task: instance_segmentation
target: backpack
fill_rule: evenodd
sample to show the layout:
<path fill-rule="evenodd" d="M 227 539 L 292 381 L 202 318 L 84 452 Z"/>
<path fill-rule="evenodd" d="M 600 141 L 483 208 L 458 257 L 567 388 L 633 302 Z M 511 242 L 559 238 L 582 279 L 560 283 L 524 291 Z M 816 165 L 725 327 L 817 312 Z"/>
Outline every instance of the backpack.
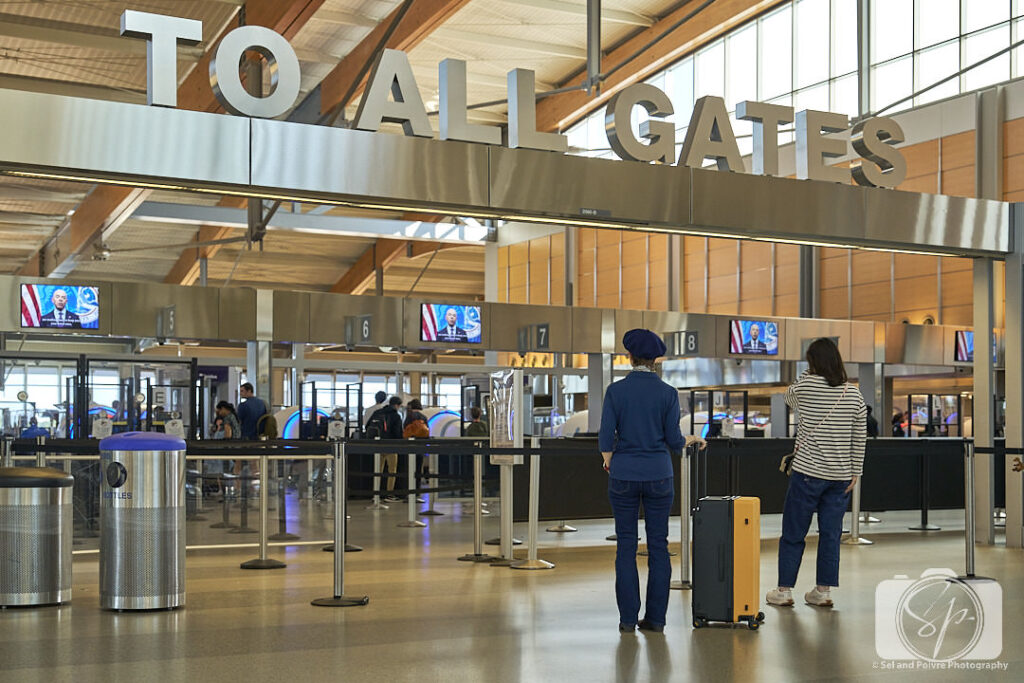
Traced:
<path fill-rule="evenodd" d="M 364 433 L 365 438 L 369 439 L 384 438 L 386 434 L 386 422 L 383 413 L 383 409 L 377 409 L 371 416 L 365 428 Z"/>
<path fill-rule="evenodd" d="M 276 418 L 268 412 L 259 418 L 257 422 L 257 434 L 266 436 L 268 440 L 277 440 L 279 433 Z"/>
<path fill-rule="evenodd" d="M 429 438 L 430 434 L 429 428 L 426 422 L 422 419 L 415 419 L 405 426 L 403 433 L 403 438 Z"/>

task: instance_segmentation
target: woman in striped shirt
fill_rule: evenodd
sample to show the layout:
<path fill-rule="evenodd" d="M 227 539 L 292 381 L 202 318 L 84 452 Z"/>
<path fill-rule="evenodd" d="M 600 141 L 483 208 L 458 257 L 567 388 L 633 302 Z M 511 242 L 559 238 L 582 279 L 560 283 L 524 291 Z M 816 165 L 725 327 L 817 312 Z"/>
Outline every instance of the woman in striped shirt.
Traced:
<path fill-rule="evenodd" d="M 838 585 L 839 553 L 842 524 L 850 493 L 862 472 L 866 435 L 866 406 L 859 390 L 849 384 L 841 356 L 836 344 L 831 339 L 819 338 L 809 346 L 805 357 L 810 367 L 787 390 L 785 397 L 787 404 L 798 412 L 799 422 L 792 472 L 783 512 L 783 530 L 779 545 L 778 588 L 769 591 L 766 600 L 770 605 L 793 606 L 792 590 L 796 581 L 812 516 L 816 512 L 818 516 L 817 585 L 804 596 L 808 604 L 825 607 L 833 606 L 829 588 Z"/>

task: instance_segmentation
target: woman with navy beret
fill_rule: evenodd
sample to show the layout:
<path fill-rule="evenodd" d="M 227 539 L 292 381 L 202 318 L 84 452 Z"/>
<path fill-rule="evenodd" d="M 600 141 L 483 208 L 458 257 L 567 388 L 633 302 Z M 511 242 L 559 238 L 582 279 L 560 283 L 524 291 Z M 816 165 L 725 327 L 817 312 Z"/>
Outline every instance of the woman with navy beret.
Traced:
<path fill-rule="evenodd" d="M 661 380 L 654 370 L 655 360 L 665 354 L 666 346 L 658 335 L 646 329 L 632 329 L 623 336 L 623 344 L 630 356 L 633 369 L 626 377 L 609 385 L 604 400 L 599 436 L 599 445 L 609 477 L 609 496 L 614 515 L 617 541 L 616 568 L 616 596 L 620 615 L 619 630 L 632 633 L 638 627 L 644 631 L 663 632 L 670 589 L 671 570 L 668 547 L 668 523 L 674 496 L 672 453 L 679 452 L 690 442 L 705 443 L 698 437 L 682 435 L 679 428 L 680 410 L 677 390 Z M 638 541 L 638 521 L 641 504 L 644 510 L 648 552 L 648 579 L 645 617 L 639 620 L 641 601 L 636 557 Z"/>

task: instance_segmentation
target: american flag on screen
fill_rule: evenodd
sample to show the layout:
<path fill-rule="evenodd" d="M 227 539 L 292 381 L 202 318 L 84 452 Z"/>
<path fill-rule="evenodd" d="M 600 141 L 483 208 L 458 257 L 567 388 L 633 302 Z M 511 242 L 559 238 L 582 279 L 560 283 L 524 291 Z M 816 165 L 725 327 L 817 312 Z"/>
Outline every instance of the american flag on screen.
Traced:
<path fill-rule="evenodd" d="M 956 331 L 956 345 L 957 347 L 955 360 L 959 362 L 973 362 L 973 343 L 969 348 L 968 339 L 968 332 L 962 331 Z"/>
<path fill-rule="evenodd" d="M 435 314 L 434 307 L 424 303 L 421 307 L 421 341 L 436 341 L 438 329 L 437 320 Z"/>
<path fill-rule="evenodd" d="M 37 292 L 37 288 L 33 286 L 21 286 L 21 315 L 22 319 L 21 326 L 34 328 L 40 327 L 42 314 Z"/>
<path fill-rule="evenodd" d="M 732 320 L 731 323 L 730 346 L 730 352 L 734 354 L 743 354 L 743 334 L 741 322 L 738 320 Z"/>

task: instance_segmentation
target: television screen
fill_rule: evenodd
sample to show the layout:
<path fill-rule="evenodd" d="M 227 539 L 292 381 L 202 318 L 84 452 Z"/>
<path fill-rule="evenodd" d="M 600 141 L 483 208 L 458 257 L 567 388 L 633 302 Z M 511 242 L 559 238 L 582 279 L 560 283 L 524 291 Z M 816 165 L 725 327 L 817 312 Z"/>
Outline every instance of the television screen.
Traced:
<path fill-rule="evenodd" d="M 421 341 L 453 343 L 465 343 L 478 344 L 482 342 L 481 306 L 471 305 L 421 304 Z"/>
<path fill-rule="evenodd" d="M 965 330 L 959 330 L 955 332 L 955 361 L 968 363 L 973 362 L 974 356 L 974 335 L 973 331 Z"/>
<path fill-rule="evenodd" d="M 769 321 L 747 320 L 731 320 L 730 325 L 730 353 L 745 355 L 778 355 L 778 327 L 776 323 Z"/>
<path fill-rule="evenodd" d="M 99 320 L 99 300 L 98 287 L 90 286 L 78 286 L 31 284 L 21 284 L 21 328 L 97 329 Z"/>

